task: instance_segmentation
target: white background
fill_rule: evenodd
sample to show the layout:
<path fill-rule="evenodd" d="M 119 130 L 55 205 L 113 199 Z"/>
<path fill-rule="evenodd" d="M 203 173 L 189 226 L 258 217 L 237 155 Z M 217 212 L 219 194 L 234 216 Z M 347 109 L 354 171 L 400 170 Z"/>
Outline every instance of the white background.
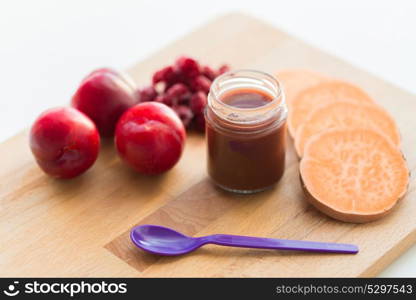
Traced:
<path fill-rule="evenodd" d="M 146 57 L 150 54 L 212 18 L 229 11 L 241 11 L 261 18 L 317 46 L 416 94 L 416 1 L 390 1 L 325 1 L 321 0 L 305 1 L 275 1 L 245 0 L 229 1 L 224 0 L 188 1 L 105 1 L 101 0 L 89 1 L 40 1 L 0 0 L 0 142 L 30 125 L 39 113 L 48 107 L 66 104 L 81 78 L 94 68 L 106 66 L 122 69 Z M 381 274 L 381 276 L 416 276 L 416 248 L 415 246 Z"/>

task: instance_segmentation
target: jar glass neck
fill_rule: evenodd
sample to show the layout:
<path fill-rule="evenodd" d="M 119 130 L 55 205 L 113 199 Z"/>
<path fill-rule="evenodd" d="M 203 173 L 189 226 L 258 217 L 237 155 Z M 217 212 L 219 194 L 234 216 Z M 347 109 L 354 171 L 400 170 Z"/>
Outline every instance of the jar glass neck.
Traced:
<path fill-rule="evenodd" d="M 255 127 L 269 123 L 273 123 L 285 119 L 287 114 L 287 110 L 285 102 L 285 97 L 280 84 L 273 76 L 259 71 L 249 70 L 239 70 L 226 73 L 216 78 L 212 84 L 208 97 L 208 110 L 226 124 L 234 125 L 240 127 Z M 225 95 L 239 90 L 248 90 L 257 91 L 262 94 L 267 94 L 270 100 L 266 104 L 254 107 L 238 107 L 230 105 L 222 101 Z"/>

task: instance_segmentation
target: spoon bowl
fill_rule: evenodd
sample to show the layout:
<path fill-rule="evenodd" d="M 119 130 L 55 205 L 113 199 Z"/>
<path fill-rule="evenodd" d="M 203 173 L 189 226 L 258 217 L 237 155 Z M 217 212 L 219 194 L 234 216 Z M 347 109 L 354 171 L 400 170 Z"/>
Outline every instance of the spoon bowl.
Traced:
<path fill-rule="evenodd" d="M 171 255 L 169 256 L 185 254 L 192 251 L 203 245 L 202 239 L 189 237 L 172 229 L 166 227 L 153 225 L 140 225 L 133 228 L 130 234 L 131 239 L 134 244 L 141 249 L 159 255 Z"/>

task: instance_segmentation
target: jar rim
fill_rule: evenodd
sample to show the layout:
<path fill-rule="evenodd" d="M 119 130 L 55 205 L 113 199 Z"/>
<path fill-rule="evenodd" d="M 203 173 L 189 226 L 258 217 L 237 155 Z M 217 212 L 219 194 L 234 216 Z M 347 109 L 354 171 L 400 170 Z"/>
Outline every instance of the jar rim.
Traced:
<path fill-rule="evenodd" d="M 213 81 L 208 97 L 208 106 L 211 107 L 220 118 L 233 123 L 246 124 L 251 124 L 261 122 L 261 119 L 267 119 L 271 114 L 280 113 L 284 115 L 286 110 L 285 96 L 281 82 L 273 76 L 265 72 L 251 69 L 240 69 L 227 72 L 219 76 Z M 271 100 L 266 104 L 256 107 L 239 107 L 228 104 L 221 100 L 221 95 L 229 90 L 238 89 L 232 85 L 244 87 L 246 85 L 254 89 L 258 89 L 269 94 Z"/>
<path fill-rule="evenodd" d="M 282 96 L 282 85 L 280 81 L 275 77 L 263 71 L 256 70 L 252 69 L 238 69 L 236 70 L 231 70 L 226 72 L 215 78 L 213 82 L 212 81 L 212 86 L 218 85 L 218 81 L 219 82 L 228 76 L 232 75 L 236 73 L 244 73 L 242 72 L 258 74 L 262 75 L 266 77 L 277 86 L 277 92 L 276 96 L 273 96 L 272 100 L 266 104 L 258 107 L 253 108 L 237 107 L 233 106 L 221 101 L 222 105 L 230 109 L 237 110 L 246 111 L 250 111 L 258 109 L 263 109 L 273 105 L 280 97 L 282 102 L 278 105 L 284 105 L 286 100 Z"/>

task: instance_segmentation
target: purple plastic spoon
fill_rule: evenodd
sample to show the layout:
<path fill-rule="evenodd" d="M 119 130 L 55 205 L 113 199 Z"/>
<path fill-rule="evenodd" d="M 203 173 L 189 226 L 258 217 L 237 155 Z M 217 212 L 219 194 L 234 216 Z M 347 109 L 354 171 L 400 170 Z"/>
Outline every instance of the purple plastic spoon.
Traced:
<path fill-rule="evenodd" d="M 130 236 L 133 243 L 139 248 L 145 251 L 159 255 L 172 256 L 185 254 L 193 251 L 206 244 L 213 244 L 225 246 L 251 248 L 286 250 L 311 251 L 314 252 L 335 253 L 354 254 L 359 251 L 357 246 L 350 244 L 330 243 L 266 238 L 242 236 L 233 235 L 217 234 L 200 237 L 190 237 L 166 227 L 154 225 L 141 225 L 134 227 L 131 231 Z"/>

